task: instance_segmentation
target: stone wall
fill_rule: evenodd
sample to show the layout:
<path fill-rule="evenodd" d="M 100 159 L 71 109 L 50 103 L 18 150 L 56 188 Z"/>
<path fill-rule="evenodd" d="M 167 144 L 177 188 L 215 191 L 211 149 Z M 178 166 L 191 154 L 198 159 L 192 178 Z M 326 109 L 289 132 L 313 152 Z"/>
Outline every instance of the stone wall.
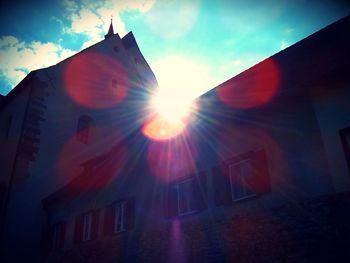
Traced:
<path fill-rule="evenodd" d="M 63 262 L 170 262 L 178 263 L 193 262 L 203 263 L 210 262 L 342 262 L 350 260 L 350 223 L 350 193 L 344 193 L 336 195 L 325 196 L 310 200 L 297 203 L 291 202 L 281 207 L 257 213 L 242 214 L 213 221 L 208 217 L 200 219 L 194 215 L 189 219 L 181 220 L 177 219 L 168 221 L 163 226 L 148 228 L 140 234 L 132 233 L 80 245 L 68 251 L 56 253 L 56 258 L 52 252 L 48 261 L 55 262 L 63 259 Z"/>

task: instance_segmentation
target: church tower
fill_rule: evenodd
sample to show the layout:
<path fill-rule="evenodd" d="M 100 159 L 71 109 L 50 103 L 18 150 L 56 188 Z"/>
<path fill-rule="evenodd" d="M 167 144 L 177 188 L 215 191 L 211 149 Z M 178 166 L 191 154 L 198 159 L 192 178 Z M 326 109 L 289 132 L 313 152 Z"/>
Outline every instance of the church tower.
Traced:
<path fill-rule="evenodd" d="M 111 20 L 110 26 L 108 32 L 105 36 L 105 40 L 106 39 L 114 35 L 114 31 L 112 21 L 112 17 Z"/>

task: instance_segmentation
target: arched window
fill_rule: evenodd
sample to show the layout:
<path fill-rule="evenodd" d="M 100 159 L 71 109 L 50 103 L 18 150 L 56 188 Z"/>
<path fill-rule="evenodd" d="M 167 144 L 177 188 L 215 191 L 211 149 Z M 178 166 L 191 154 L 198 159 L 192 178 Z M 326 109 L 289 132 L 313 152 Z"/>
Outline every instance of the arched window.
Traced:
<path fill-rule="evenodd" d="M 116 79 L 112 79 L 112 88 L 114 89 L 118 89 L 118 85 L 119 85 L 118 81 Z"/>
<path fill-rule="evenodd" d="M 77 140 L 83 143 L 87 144 L 89 140 L 89 136 L 91 135 L 91 131 L 93 127 L 93 121 L 91 117 L 84 115 L 79 117 L 77 128 L 77 132 L 76 134 Z"/>

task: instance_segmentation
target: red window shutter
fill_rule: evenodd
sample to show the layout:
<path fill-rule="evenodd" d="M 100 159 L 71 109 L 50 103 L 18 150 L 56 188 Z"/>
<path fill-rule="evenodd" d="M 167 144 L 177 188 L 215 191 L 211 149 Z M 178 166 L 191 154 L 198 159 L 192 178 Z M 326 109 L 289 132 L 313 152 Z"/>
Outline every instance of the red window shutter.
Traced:
<path fill-rule="evenodd" d="M 91 239 L 93 240 L 97 239 L 98 235 L 99 219 L 100 209 L 97 209 L 92 212 L 92 216 L 91 233 Z"/>
<path fill-rule="evenodd" d="M 165 211 L 165 218 L 169 218 L 168 219 L 176 216 L 177 214 L 178 216 L 178 196 L 176 187 L 174 187 L 174 185 L 169 184 L 171 185 L 168 185 L 166 195 L 164 207 Z"/>
<path fill-rule="evenodd" d="M 256 194 L 262 194 L 267 193 L 271 191 L 270 178 L 265 151 L 264 150 L 260 150 L 255 153 L 253 160 L 253 175 L 250 180 L 248 184 L 252 187 L 253 192 Z"/>
<path fill-rule="evenodd" d="M 104 231 L 104 235 L 109 236 L 114 234 L 114 230 L 115 212 L 115 203 L 113 203 L 105 208 L 104 219 L 104 225 L 103 227 Z"/>
<path fill-rule="evenodd" d="M 76 216 L 75 222 L 74 237 L 74 243 L 80 243 L 82 242 L 83 230 L 83 214 Z"/>
<path fill-rule="evenodd" d="M 126 201 L 124 209 L 125 216 L 124 217 L 125 226 L 126 230 L 130 230 L 134 228 L 135 222 L 135 199 L 133 198 L 131 198 L 127 200 Z"/>
<path fill-rule="evenodd" d="M 232 203 L 231 190 L 229 175 L 229 169 L 228 165 L 224 164 L 217 166 L 212 169 L 213 174 L 213 178 L 214 196 L 215 204 L 218 205 L 228 205 Z"/>

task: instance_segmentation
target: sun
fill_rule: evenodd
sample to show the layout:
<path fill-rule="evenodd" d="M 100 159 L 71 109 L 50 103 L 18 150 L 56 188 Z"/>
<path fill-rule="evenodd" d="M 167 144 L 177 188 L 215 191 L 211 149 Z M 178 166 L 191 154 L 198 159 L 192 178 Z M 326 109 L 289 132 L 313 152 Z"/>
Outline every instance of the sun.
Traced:
<path fill-rule="evenodd" d="M 156 140 L 169 140 L 174 138 L 183 133 L 189 123 L 194 120 L 197 110 L 197 106 L 195 102 L 196 98 L 211 87 L 213 82 L 209 75 L 209 69 L 206 64 L 189 57 L 176 55 L 172 55 L 163 58 L 157 61 L 152 66 L 158 81 L 159 86 L 155 91 L 150 101 L 150 107 L 153 114 L 151 119 L 149 119 L 143 128 L 143 133 L 149 138 Z"/>
<path fill-rule="evenodd" d="M 151 103 L 153 109 L 161 118 L 170 123 L 176 123 L 184 120 L 190 115 L 192 103 L 193 98 L 180 93 L 172 92 L 168 90 L 159 90 L 154 96 Z"/>
<path fill-rule="evenodd" d="M 144 126 L 142 130 L 143 134 L 149 138 L 153 140 L 162 141 L 170 140 L 182 134 L 190 120 L 191 115 L 193 115 L 195 107 L 191 97 L 185 95 L 180 93 L 169 92 L 169 90 L 159 90 L 153 97 L 151 103 L 151 107 L 153 112 L 153 116 Z"/>

